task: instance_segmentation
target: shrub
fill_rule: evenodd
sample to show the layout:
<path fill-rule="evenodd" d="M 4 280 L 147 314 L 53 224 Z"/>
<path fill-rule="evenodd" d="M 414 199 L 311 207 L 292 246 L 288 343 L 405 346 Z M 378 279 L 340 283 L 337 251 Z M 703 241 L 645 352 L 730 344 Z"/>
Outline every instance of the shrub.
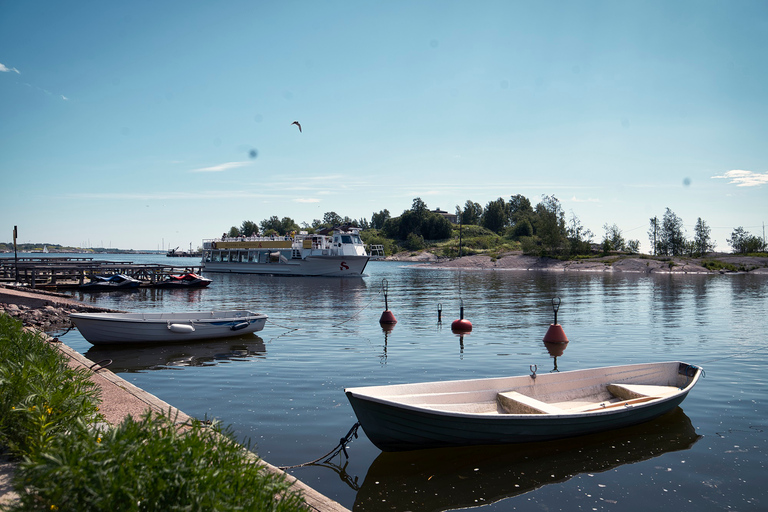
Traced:
<path fill-rule="evenodd" d="M 425 246 L 424 239 L 420 236 L 413 233 L 409 233 L 406 240 L 403 245 L 407 250 L 416 251 L 424 250 Z"/>
<path fill-rule="evenodd" d="M 86 370 L 69 368 L 67 358 L 44 340 L 43 335 L 23 328 L 21 322 L 5 314 L 0 314 L 0 445 L 4 445 L 17 455 L 33 456 L 44 451 L 55 435 L 65 432 L 78 419 L 92 422 L 97 420 L 100 389 L 90 381 Z"/>

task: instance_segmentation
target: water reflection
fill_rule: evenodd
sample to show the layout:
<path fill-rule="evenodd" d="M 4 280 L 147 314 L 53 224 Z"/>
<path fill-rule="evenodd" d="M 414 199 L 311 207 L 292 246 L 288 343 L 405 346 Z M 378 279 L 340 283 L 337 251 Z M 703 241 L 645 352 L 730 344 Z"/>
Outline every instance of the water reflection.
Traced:
<path fill-rule="evenodd" d="M 354 512 L 389 510 L 443 511 L 488 504 L 525 493 L 553 483 L 564 482 L 581 473 L 603 472 L 627 464 L 643 461 L 671 452 L 690 449 L 700 437 L 683 411 L 679 407 L 661 418 L 636 426 L 573 439 L 550 442 L 500 446 L 453 448 L 400 452 L 382 452 L 372 463 L 358 492 L 353 508 Z"/>
<path fill-rule="evenodd" d="M 554 368 L 549 372 L 559 372 L 557 364 L 557 358 L 563 355 L 568 344 L 568 342 L 550 342 L 544 341 L 543 343 L 549 354 L 553 358 L 554 362 Z"/>
<path fill-rule="evenodd" d="M 266 358 L 266 348 L 262 338 L 251 334 L 222 341 L 202 341 L 197 343 L 108 347 L 104 346 L 93 346 L 83 355 L 93 361 L 112 360 L 108 368 L 114 372 L 135 372 L 197 366 L 210 366 L 225 362 Z"/>

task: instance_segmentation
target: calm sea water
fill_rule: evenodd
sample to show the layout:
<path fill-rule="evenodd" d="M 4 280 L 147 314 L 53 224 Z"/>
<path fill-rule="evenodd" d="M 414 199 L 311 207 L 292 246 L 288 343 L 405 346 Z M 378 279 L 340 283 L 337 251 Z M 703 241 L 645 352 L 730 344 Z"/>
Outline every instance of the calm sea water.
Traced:
<path fill-rule="evenodd" d="M 339 456 L 329 463 L 289 470 L 299 479 L 355 511 L 431 511 L 481 507 L 487 510 L 768 510 L 768 490 L 765 485 L 767 452 L 768 342 L 768 275 L 682 275 L 576 274 L 515 271 L 445 271 L 392 262 L 370 262 L 365 278 L 300 278 L 210 274 L 215 283 L 203 290 L 142 290 L 135 293 L 74 295 L 85 302 L 128 311 L 151 310 L 173 311 L 242 308 L 267 313 L 270 319 L 262 332 L 222 341 L 148 348 L 96 349 L 73 330 L 61 339 L 93 360 L 113 359 L 112 369 L 129 381 L 194 416 L 220 419 L 267 461 L 281 467 L 313 460 L 329 452 L 357 421 L 342 389 L 354 386 L 527 374 L 534 364 L 540 373 L 643 362 L 678 360 L 705 367 L 706 375 L 678 410 L 651 423 L 608 433 L 556 442 L 488 448 L 450 449 L 390 454 L 378 451 L 363 433 L 348 445 L 349 460 Z M 556 359 L 541 340 L 553 318 L 552 297 L 563 300 L 557 318 L 571 341 Z M 378 322 L 385 305 L 383 282 L 388 284 L 387 304 L 399 321 L 391 332 L 384 332 Z M 451 334 L 450 323 L 459 317 L 462 302 L 465 317 L 473 323 L 473 333 L 462 337 Z M 197 260 L 141 255 L 128 258 L 138 263 L 197 264 Z"/>

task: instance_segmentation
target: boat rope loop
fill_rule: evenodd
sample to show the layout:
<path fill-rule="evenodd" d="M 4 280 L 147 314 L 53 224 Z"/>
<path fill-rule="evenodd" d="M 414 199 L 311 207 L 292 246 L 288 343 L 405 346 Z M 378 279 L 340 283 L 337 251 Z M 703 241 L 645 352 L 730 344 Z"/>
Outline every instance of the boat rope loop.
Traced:
<path fill-rule="evenodd" d="M 284 470 L 307 466 L 319 463 L 326 463 L 342 451 L 344 455 L 348 460 L 349 456 L 346 450 L 346 446 L 353 438 L 357 438 L 358 434 L 357 432 L 360 426 L 360 422 L 356 422 L 344 437 L 340 438 L 338 445 L 332 450 L 326 454 L 312 461 L 300 464 L 287 466 L 279 466 L 277 469 Z"/>
<path fill-rule="evenodd" d="M 103 359 L 97 362 L 96 362 L 89 367 L 89 369 L 93 371 L 95 373 L 102 369 L 103 369 L 107 367 L 112 364 L 113 361 L 110 359 Z"/>

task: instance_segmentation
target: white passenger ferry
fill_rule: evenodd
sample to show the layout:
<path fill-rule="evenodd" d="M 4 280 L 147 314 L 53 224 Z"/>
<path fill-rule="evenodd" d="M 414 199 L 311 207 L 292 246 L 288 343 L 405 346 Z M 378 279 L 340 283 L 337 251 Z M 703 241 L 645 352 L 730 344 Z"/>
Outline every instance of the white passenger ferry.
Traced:
<path fill-rule="evenodd" d="M 275 237 L 246 237 L 210 239 L 203 241 L 202 266 L 205 272 L 217 272 L 309 276 L 361 276 L 370 258 L 359 235 L 359 228 L 349 227 L 344 229 L 336 228 L 326 234 L 309 234 L 302 232 L 293 236 Z"/>

